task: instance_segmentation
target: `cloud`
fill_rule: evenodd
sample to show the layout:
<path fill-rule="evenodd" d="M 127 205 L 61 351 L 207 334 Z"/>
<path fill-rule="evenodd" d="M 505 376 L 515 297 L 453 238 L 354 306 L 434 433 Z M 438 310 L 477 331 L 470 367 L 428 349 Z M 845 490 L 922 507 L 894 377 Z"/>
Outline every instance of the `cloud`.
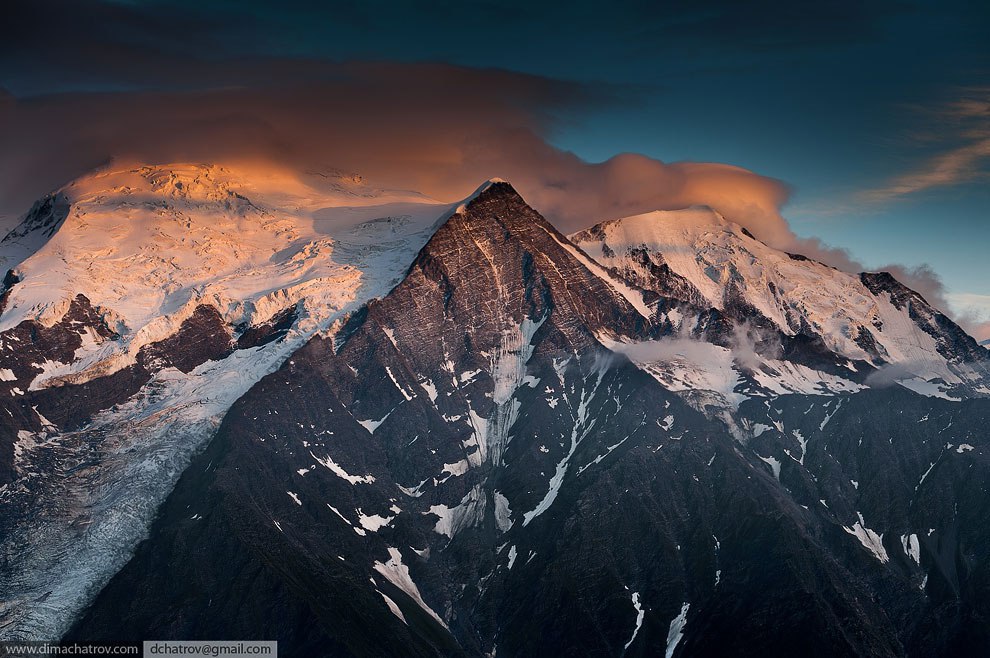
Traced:
<path fill-rule="evenodd" d="M 25 211 L 36 198 L 111 159 L 157 163 L 192 161 L 227 163 L 263 161 L 304 171 L 331 168 L 358 172 L 381 186 L 415 189 L 441 200 L 457 200 L 474 190 L 480 181 L 495 176 L 510 180 L 525 198 L 566 233 L 601 221 L 654 210 L 707 204 L 775 247 L 806 254 L 847 270 L 857 267 L 843 252 L 794 235 L 780 211 L 790 192 L 783 182 L 726 164 L 686 162 L 666 163 L 641 155 L 624 153 L 599 163 L 589 163 L 548 143 L 557 126 L 601 105 L 628 101 L 628 89 L 587 85 L 504 71 L 433 64 L 363 63 L 338 64 L 310 61 L 267 60 L 251 63 L 252 72 L 287 83 L 193 90 L 72 93 L 23 99 L 6 96 L 0 106 L 0 215 L 15 216 Z"/>
<path fill-rule="evenodd" d="M 825 3 L 795 3 L 782 0 L 760 0 L 744 3 L 728 0 L 709 0 L 705 2 L 683 1 L 668 3 L 652 3 L 661 27 L 658 35 L 667 38 L 707 38 L 745 51 L 760 52 L 775 52 L 872 41 L 882 38 L 885 26 L 890 19 L 914 11 L 907 3 L 884 0 L 866 3 L 853 0 L 841 0 Z"/>
<path fill-rule="evenodd" d="M 966 332 L 977 340 L 983 343 L 990 341 L 990 320 L 980 320 L 973 316 L 964 313 L 956 318 L 957 322 Z"/>
<path fill-rule="evenodd" d="M 750 370 L 756 370 L 763 364 L 765 359 L 775 360 L 780 358 L 783 351 L 783 346 L 778 333 L 764 330 L 747 322 L 743 324 L 734 324 L 731 346 L 735 360 L 743 367 Z"/>
<path fill-rule="evenodd" d="M 969 333 L 980 341 L 990 340 L 990 295 L 964 292 L 960 292 L 946 295 L 947 300 L 954 311 L 958 322 Z"/>
<path fill-rule="evenodd" d="M 478 167 L 448 181 L 472 151 L 480 156 L 505 136 L 534 150 L 548 150 L 539 135 L 549 132 L 557 113 L 591 107 L 607 99 L 608 90 L 590 92 L 582 85 L 520 74 L 437 65 L 339 64 L 300 61 L 270 60 L 243 64 L 255 74 L 280 81 L 276 84 L 152 92 L 142 91 L 64 94 L 23 99 L 0 97 L 0 194 L 1 212 L 24 212 L 34 198 L 114 157 L 152 162 L 262 160 L 304 169 L 334 166 L 412 185 L 427 183 L 443 197 L 477 185 Z"/>
<path fill-rule="evenodd" d="M 636 91 L 620 87 L 596 86 L 492 69 L 477 69 L 440 64 L 334 63 L 312 60 L 270 58 L 205 65 L 199 83 L 188 89 L 81 92 L 22 98 L 0 91 L 0 212 L 8 221 L 26 211 L 36 198 L 113 159 L 147 162 L 267 163 L 300 171 L 332 169 L 358 172 L 380 186 L 418 190 L 440 200 L 456 200 L 472 192 L 482 180 L 495 176 L 510 180 L 530 203 L 566 233 L 609 219 L 655 210 L 707 204 L 775 248 L 806 255 L 848 272 L 865 269 L 845 252 L 794 234 L 780 211 L 791 192 L 785 183 L 726 163 L 666 162 L 627 152 L 598 163 L 587 162 L 549 143 L 557 127 L 603 105 L 628 102 Z M 891 268 L 902 281 L 945 310 L 941 284 L 931 271 Z M 218 87 L 208 83 L 227 77 L 243 84 Z"/>
<path fill-rule="evenodd" d="M 737 167 L 710 163 L 665 163 L 641 155 L 623 154 L 600 163 L 589 163 L 547 142 L 559 124 L 600 105 L 625 100 L 625 90 L 606 87 L 593 90 L 584 85 L 523 74 L 431 64 L 339 64 L 274 60 L 263 62 L 266 74 L 283 81 L 280 71 L 294 71 L 287 84 L 187 91 L 73 93 L 23 99 L 0 98 L 0 213 L 20 214 L 39 196 L 113 158 L 159 163 L 183 161 L 266 161 L 302 170 L 330 167 L 359 172 L 382 185 L 417 189 L 438 199 L 453 200 L 468 194 L 483 180 L 495 175 L 512 181 L 522 194 L 566 232 L 576 230 L 606 219 L 661 208 L 677 208 L 695 204 L 710 205 L 775 244 L 792 245 L 796 240 L 778 211 L 789 195 L 785 184 Z M 296 79 L 306 70 L 307 80 Z"/>
<path fill-rule="evenodd" d="M 990 317 L 990 295 L 965 292 L 958 292 L 948 296 L 951 303 L 957 307 L 971 307 Z"/>
<path fill-rule="evenodd" d="M 895 177 L 883 185 L 860 193 L 860 199 L 869 203 L 881 204 L 929 190 L 959 185 L 990 176 L 990 88 L 978 87 L 964 90 L 957 100 L 934 109 L 921 111 L 930 127 L 915 138 L 929 146 L 937 144 L 937 152 L 926 159 L 920 167 Z"/>
<path fill-rule="evenodd" d="M 884 388 L 892 386 L 902 381 L 912 379 L 917 377 L 916 372 L 921 371 L 923 372 L 926 364 L 908 362 L 897 364 L 888 364 L 868 374 L 864 382 L 865 386 L 876 388 Z"/>

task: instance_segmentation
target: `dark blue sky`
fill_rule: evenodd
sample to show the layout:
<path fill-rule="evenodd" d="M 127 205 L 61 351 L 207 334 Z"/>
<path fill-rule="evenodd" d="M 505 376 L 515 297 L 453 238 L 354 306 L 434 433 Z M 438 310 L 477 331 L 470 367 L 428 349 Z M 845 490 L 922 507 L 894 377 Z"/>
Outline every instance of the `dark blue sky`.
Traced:
<path fill-rule="evenodd" d="M 588 96 L 582 102 L 550 104 L 544 136 L 554 145 L 594 163 L 624 152 L 640 153 L 667 162 L 686 160 L 730 163 L 785 182 L 792 191 L 783 213 L 800 236 L 817 236 L 872 268 L 893 262 L 914 266 L 929 263 L 943 280 L 958 311 L 967 305 L 990 320 L 990 278 L 985 254 L 990 240 L 990 185 L 990 3 L 984 2 L 634 2 L 374 2 L 328 3 L 227 1 L 201 2 L 51 2 L 18 3 L 0 31 L 0 84 L 18 101 L 56 93 L 141 90 L 183 90 L 261 84 L 257 66 L 243 63 L 297 58 L 308 65 L 325 61 L 436 62 L 513 71 L 576 84 Z"/>

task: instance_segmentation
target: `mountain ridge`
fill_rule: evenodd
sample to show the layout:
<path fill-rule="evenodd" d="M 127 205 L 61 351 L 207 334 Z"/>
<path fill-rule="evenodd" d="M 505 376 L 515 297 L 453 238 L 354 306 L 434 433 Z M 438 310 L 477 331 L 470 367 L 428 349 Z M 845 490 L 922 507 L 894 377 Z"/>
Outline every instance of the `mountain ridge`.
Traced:
<path fill-rule="evenodd" d="M 904 655 L 906 645 L 938 650 L 978 645 L 987 638 L 964 622 L 982 609 L 978 592 L 955 608 L 945 607 L 957 588 L 978 587 L 940 555 L 974 560 L 981 544 L 979 527 L 966 524 L 972 539 L 955 539 L 952 521 L 930 513 L 954 504 L 969 518 L 983 503 L 945 488 L 968 465 L 984 466 L 986 401 L 929 399 L 900 388 L 828 396 L 798 393 L 743 400 L 735 416 L 745 440 L 671 391 L 638 364 L 603 346 L 595 332 L 623 315 L 632 340 L 653 331 L 638 312 L 541 226 L 539 217 L 506 187 L 492 186 L 435 231 L 400 284 L 353 315 L 336 336 L 316 336 L 234 405 L 208 449 L 183 476 L 146 541 L 66 637 L 275 635 L 288 650 L 335 655 L 398 652 L 405 655 L 543 655 L 556 651 L 610 655 L 717 655 L 732 645 L 743 655 L 802 652 L 812 655 Z M 890 427 L 859 437 L 865 407 Z M 942 423 L 956 421 L 949 434 L 928 434 L 927 423 Z M 896 464 L 896 478 L 883 479 L 886 463 Z M 552 261 L 531 252 L 538 246 L 556 255 Z M 968 416 L 952 415 L 954 405 L 967 405 Z M 217 596 L 238 606 L 210 606 Z"/>
<path fill-rule="evenodd" d="M 69 394 L 98 398 L 68 383 L 91 367 L 41 368 L 51 386 L 37 386 L 35 371 L 4 384 L 27 392 L 4 403 L 14 419 L 3 438 L 24 456 L 4 488 L 6 551 L 32 555 L 32 562 L 3 564 L 13 605 L 2 612 L 6 637 L 58 632 L 80 611 L 85 611 L 66 638 L 269 634 L 304 652 L 479 655 L 502 648 L 524 656 L 592 642 L 597 653 L 708 653 L 745 639 L 754 653 L 771 647 L 766 623 L 777 609 L 804 609 L 792 593 L 827 582 L 779 642 L 793 651 L 901 655 L 904 643 L 940 648 L 969 641 L 963 620 L 983 610 L 972 596 L 941 611 L 955 591 L 981 591 L 945 555 L 970 563 L 978 558 L 979 530 L 967 525 L 968 540 L 934 514 L 913 518 L 913 495 L 930 507 L 977 517 L 981 498 L 954 495 L 951 484 L 986 457 L 978 429 L 987 412 L 978 394 L 932 383 L 924 398 L 890 381 L 866 380 L 885 365 L 838 356 L 799 323 L 793 335 L 754 314 L 746 288 L 728 286 L 717 308 L 698 285 L 648 248 L 609 264 L 561 234 L 504 182 L 492 179 L 466 200 L 404 223 L 390 203 L 357 211 L 314 209 L 312 221 L 339 222 L 330 254 L 354 254 L 395 233 L 410 239 L 390 253 L 392 273 L 303 331 L 308 306 L 287 299 L 250 325 L 204 298 L 161 336 L 136 350 L 134 365 L 121 368 L 104 404 L 114 412 L 80 414 L 73 426 L 46 410 L 66 406 Z M 94 319 L 58 329 L 69 360 L 99 323 L 116 316 L 86 299 Z M 29 543 L 32 531 L 56 548 L 80 546 L 75 563 L 88 570 L 98 554 L 108 570 L 81 574 Z M 753 607 L 753 630 L 732 627 L 719 587 Z M 87 499 L 75 484 L 122 489 L 121 518 L 105 515 L 115 501 Z M 164 460 L 168 471 L 153 491 L 119 481 Z M 913 294 L 870 280 L 912 324 Z M 882 428 L 872 435 L 856 424 L 865 404 Z M 782 567 L 771 571 L 749 541 L 780 557 Z M 118 324 L 95 336 L 119 350 Z M 11 293 L 35 276 L 27 268 L 6 286 Z M 205 602 L 226 597 L 242 606 L 213 608 Z M 896 482 L 873 477 L 895 462 Z M 77 384 L 94 389 L 108 380 L 83 376 Z M 38 525 L 20 525 L 39 506 L 44 516 Z M 790 267 L 817 267 L 779 252 Z M 566 610 L 559 628 L 555 629 L 550 610 Z M 272 596 L 251 595 L 252 580 Z M 12 357 L 0 348 L 0 374 Z M 212 551 L 189 553 L 198 541 Z M 350 633 L 333 630 L 343 618 Z M 618 499 L 625 513 L 609 513 Z"/>
<path fill-rule="evenodd" d="M 851 379 L 863 381 L 856 373 L 865 367 L 879 370 L 891 364 L 903 369 L 903 378 L 917 390 L 942 395 L 956 393 L 986 395 L 990 390 L 990 367 L 970 336 L 921 297 L 887 274 L 848 274 L 812 260 L 774 250 L 713 211 L 695 207 L 685 211 L 660 211 L 602 223 L 572 236 L 578 245 L 607 267 L 662 296 L 664 290 L 675 290 L 675 298 L 663 306 L 674 311 L 677 322 L 671 329 L 687 330 L 683 319 L 696 318 L 707 303 L 727 315 L 736 323 L 754 325 L 760 331 L 779 335 L 783 341 L 804 335 L 818 342 L 837 357 L 837 366 L 848 360 Z M 939 353 L 944 360 L 932 359 L 931 353 Z"/>

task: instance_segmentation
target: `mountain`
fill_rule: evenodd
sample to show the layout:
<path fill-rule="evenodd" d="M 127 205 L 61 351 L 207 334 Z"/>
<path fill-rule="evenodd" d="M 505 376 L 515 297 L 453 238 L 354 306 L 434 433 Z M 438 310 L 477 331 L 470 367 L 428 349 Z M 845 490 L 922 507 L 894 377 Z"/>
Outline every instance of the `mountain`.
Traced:
<path fill-rule="evenodd" d="M 136 348 L 137 393 L 121 388 L 115 408 L 70 425 L 44 412 L 85 396 L 65 382 L 12 397 L 15 422 L 64 423 L 46 431 L 26 429 L 4 495 L 4 637 L 62 636 L 66 641 L 165 638 L 277 639 L 285 655 L 723 655 L 728 650 L 745 655 L 983 655 L 990 646 L 988 499 L 986 355 L 954 324 L 887 274 L 849 275 L 772 249 L 705 208 L 609 222 L 567 239 L 504 182 L 491 180 L 460 205 L 424 207 L 389 251 L 372 254 L 353 245 L 358 234 L 377 247 L 390 216 L 372 203 L 359 222 L 328 229 L 331 254 L 356 253 L 355 275 L 380 278 L 302 329 L 311 301 L 304 291 L 288 315 L 248 321 L 251 305 L 220 303 L 234 295 L 209 295 L 170 334 Z M 141 342 L 116 323 L 106 297 L 74 301 L 50 340 L 39 318 L 15 335 L 39 353 L 78 354 L 74 341 Z M 210 421 L 180 443 L 171 438 L 184 404 L 212 401 Z M 249 372 L 242 387 L 215 403 L 222 367 Z M 281 215 L 291 205 L 254 192 L 251 204 Z M 19 265 L 10 295 L 32 280 L 28 265 Z M 161 390 L 194 390 L 198 396 L 154 397 Z M 337 199 L 332 215 L 349 219 L 354 211 Z M 43 408 L 30 395 L 60 395 Z M 232 273 L 223 290 L 240 290 Z M 174 474 L 155 488 L 146 481 Z"/>
<path fill-rule="evenodd" d="M 785 360 L 826 367 L 827 371 L 859 383 L 866 383 L 862 373 L 874 373 L 873 380 L 889 380 L 923 394 L 956 398 L 990 393 L 990 371 L 984 350 L 956 324 L 886 272 L 849 274 L 799 255 L 782 252 L 767 246 L 744 228 L 708 208 L 693 208 L 681 211 L 662 211 L 606 222 L 571 236 L 574 243 L 615 274 L 657 295 L 657 309 L 669 323 L 670 334 L 695 335 L 709 308 L 714 308 L 757 337 L 762 357 L 783 355 Z M 764 365 L 753 374 L 760 380 L 768 368 Z"/>
<path fill-rule="evenodd" d="M 56 637 L 92 591 L 122 566 L 191 457 L 211 438 L 229 405 L 319 331 L 325 331 L 348 312 L 394 285 L 450 204 L 438 204 L 413 193 L 377 190 L 352 177 L 331 173 L 301 177 L 200 165 L 171 165 L 102 171 L 80 179 L 40 201 L 0 243 L 0 265 L 6 269 L 0 305 L 0 482 L 3 600 L 18 603 L 0 608 L 0 623 L 12 637 Z"/>

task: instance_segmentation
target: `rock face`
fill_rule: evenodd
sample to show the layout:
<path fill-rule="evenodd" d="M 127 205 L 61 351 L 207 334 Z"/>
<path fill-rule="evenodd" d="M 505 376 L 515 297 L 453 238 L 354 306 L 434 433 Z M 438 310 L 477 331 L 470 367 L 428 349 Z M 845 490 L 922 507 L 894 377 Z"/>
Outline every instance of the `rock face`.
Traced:
<path fill-rule="evenodd" d="M 874 341 L 830 335 L 818 307 L 781 316 L 793 289 L 735 279 L 731 262 L 705 276 L 724 285 L 718 299 L 655 245 L 620 251 L 605 228 L 580 237 L 576 248 L 504 183 L 494 181 L 448 216 L 392 291 L 354 312 L 335 332 L 315 337 L 235 402 L 207 448 L 184 472 L 138 550 L 77 621 L 65 639 L 224 638 L 278 639 L 285 655 L 773 655 L 984 655 L 989 648 L 990 541 L 986 426 L 990 404 L 962 374 L 983 364 L 961 335 L 933 362 L 956 380 L 927 398 L 898 385 L 869 388 L 866 380 L 910 328 L 891 329 L 886 304 L 917 323 L 954 332 L 907 293 L 851 278 L 887 325 L 866 330 Z M 748 250 L 763 244 L 740 232 Z M 811 266 L 783 255 L 797 269 Z"/>
<path fill-rule="evenodd" d="M 0 430 L 4 439 L 0 443 L 0 485 L 8 484 L 16 478 L 15 462 L 18 456 L 19 432 L 38 432 L 61 421 L 70 425 L 76 424 L 80 418 L 127 397 L 133 390 L 119 398 L 107 387 L 101 387 L 97 394 L 80 396 L 78 390 L 67 396 L 51 396 L 48 392 L 31 390 L 31 385 L 36 377 L 44 373 L 48 364 L 72 360 L 76 351 L 83 346 L 84 341 L 100 342 L 113 339 L 114 334 L 84 296 L 80 294 L 70 304 L 63 317 L 50 328 L 36 322 L 26 321 L 7 331 L 0 333 L 0 405 L 6 413 L 0 413 Z"/>
<path fill-rule="evenodd" d="M 201 306 L 181 324 L 176 332 L 163 340 L 147 344 L 140 349 L 134 365 L 78 383 L 50 378 L 44 388 L 32 387 L 33 382 L 50 367 L 73 363 L 76 353 L 87 343 L 100 344 L 120 339 L 86 297 L 80 293 L 72 301 L 63 317 L 50 328 L 30 319 L 0 334 L 0 361 L 3 366 L 0 384 L 0 404 L 7 413 L 0 427 L 7 440 L 0 443 L 6 453 L 0 454 L 0 483 L 7 484 L 17 478 L 17 461 L 27 461 L 18 454 L 22 442 L 32 443 L 37 439 L 23 434 L 74 431 L 90 422 L 95 414 L 127 400 L 152 380 L 154 373 L 169 367 L 188 373 L 205 362 L 224 358 L 231 353 L 232 338 L 213 307 Z"/>

